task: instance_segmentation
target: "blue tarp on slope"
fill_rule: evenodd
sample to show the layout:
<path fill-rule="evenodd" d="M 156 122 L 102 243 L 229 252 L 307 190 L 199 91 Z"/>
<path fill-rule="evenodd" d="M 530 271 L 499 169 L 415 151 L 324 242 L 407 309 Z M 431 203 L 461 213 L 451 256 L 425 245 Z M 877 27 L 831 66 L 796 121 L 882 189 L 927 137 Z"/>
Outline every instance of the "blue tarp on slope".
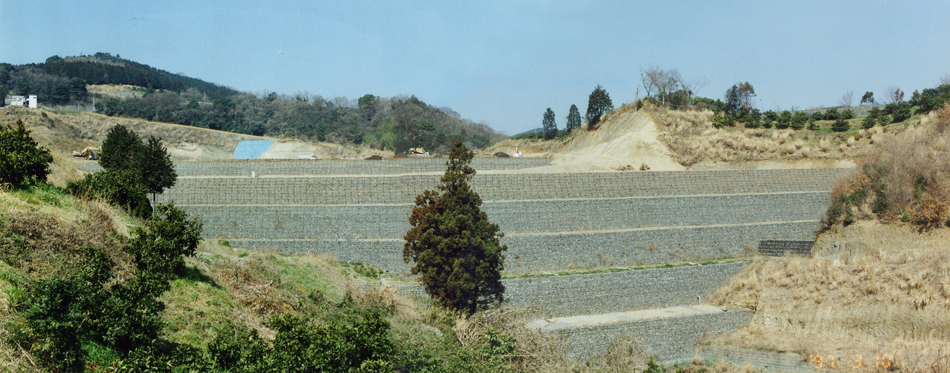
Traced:
<path fill-rule="evenodd" d="M 242 141 L 237 144 L 233 154 L 233 159 L 256 159 L 269 150 L 274 141 L 270 140 L 252 140 L 248 141 Z"/>

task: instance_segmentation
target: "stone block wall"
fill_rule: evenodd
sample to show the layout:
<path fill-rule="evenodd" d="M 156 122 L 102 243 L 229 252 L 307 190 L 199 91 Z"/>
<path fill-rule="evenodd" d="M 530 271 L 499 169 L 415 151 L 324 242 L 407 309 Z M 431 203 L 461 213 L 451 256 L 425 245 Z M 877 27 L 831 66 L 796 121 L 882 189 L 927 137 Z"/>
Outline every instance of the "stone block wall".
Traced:
<path fill-rule="evenodd" d="M 585 200 L 505 201 L 485 203 L 482 208 L 506 235 L 590 231 L 602 231 L 657 227 L 695 226 L 719 224 L 741 224 L 763 222 L 817 220 L 828 199 L 827 192 L 673 197 L 655 197 Z M 303 239 L 401 239 L 409 228 L 408 219 L 412 205 L 400 205 L 224 206 L 191 205 L 183 207 L 191 214 L 204 222 L 203 236 L 211 238 Z"/>
<path fill-rule="evenodd" d="M 811 250 L 814 245 L 815 241 L 811 240 L 764 240 L 759 242 L 758 250 L 760 254 L 770 256 L 780 257 L 788 254 L 802 256 L 811 256 Z"/>
<path fill-rule="evenodd" d="M 816 170 L 757 170 L 666 172 L 619 172 L 540 174 L 479 174 L 472 180 L 472 187 L 486 201 L 504 201 L 672 196 L 829 191 L 839 177 L 850 171 L 841 169 L 820 169 Z M 173 200 L 180 205 L 295 205 L 412 204 L 416 195 L 427 189 L 433 189 L 439 182 L 440 175 L 386 175 L 380 176 L 343 176 L 257 177 L 208 177 L 179 179 L 177 185 L 159 196 L 159 202 Z"/>
<path fill-rule="evenodd" d="M 755 245 L 763 238 L 808 239 L 817 225 L 817 221 L 796 223 L 782 223 L 703 227 L 681 227 L 665 229 L 650 229 L 610 232 L 508 236 L 501 239 L 507 247 L 505 269 L 511 274 L 586 268 L 597 268 L 691 261 L 747 256 L 755 253 Z M 403 241 L 399 239 L 364 239 L 360 240 L 332 239 L 320 240 L 292 239 L 263 240 L 255 239 L 229 239 L 231 246 L 248 249 L 270 249 L 286 253 L 329 254 L 343 261 L 368 263 L 393 272 L 407 273 L 409 267 L 402 262 Z"/>
<path fill-rule="evenodd" d="M 697 304 L 730 278 L 737 274 L 746 266 L 746 262 L 728 264 L 636 270 L 578 275 L 515 279 L 504 280 L 506 303 L 513 307 L 538 309 L 541 315 L 552 317 L 604 313 Z"/>
<path fill-rule="evenodd" d="M 723 335 L 733 332 L 751 320 L 751 311 L 728 311 L 728 312 L 644 320 L 627 323 L 618 323 L 584 326 L 558 331 L 566 350 L 573 355 L 581 357 L 592 356 L 603 352 L 612 340 L 622 336 L 631 336 L 641 342 L 647 356 L 654 356 L 661 361 L 671 359 L 695 351 L 697 346 L 706 336 Z"/>
<path fill-rule="evenodd" d="M 763 238 L 804 240 L 813 237 L 812 233 L 817 226 L 817 221 L 807 222 L 739 225 L 735 226 L 680 227 L 668 229 L 649 229 L 602 233 L 557 234 L 524 236 L 507 236 L 501 241 L 509 247 L 506 257 L 506 269 L 513 273 L 545 271 L 570 268 L 588 268 L 638 265 L 642 264 L 699 261 L 708 259 L 738 257 L 754 254 L 757 242 Z"/>

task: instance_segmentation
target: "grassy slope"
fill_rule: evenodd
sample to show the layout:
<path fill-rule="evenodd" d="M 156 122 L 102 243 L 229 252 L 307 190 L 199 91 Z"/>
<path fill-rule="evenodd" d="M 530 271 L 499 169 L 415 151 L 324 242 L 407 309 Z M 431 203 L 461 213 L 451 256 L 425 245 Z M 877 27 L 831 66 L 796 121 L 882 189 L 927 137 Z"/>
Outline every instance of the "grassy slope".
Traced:
<path fill-rule="evenodd" d="M 275 333 L 266 326 L 269 317 L 285 313 L 308 313 L 321 304 L 333 304 L 347 297 L 358 305 L 389 310 L 393 338 L 404 359 L 418 359 L 472 372 L 483 371 L 491 366 L 508 365 L 517 371 L 538 372 L 605 371 L 611 363 L 594 362 L 582 367 L 568 360 L 555 339 L 524 327 L 529 315 L 521 311 L 499 310 L 480 312 L 467 319 L 428 304 L 399 297 L 392 288 L 379 287 L 376 270 L 362 265 L 336 262 L 331 258 L 234 249 L 225 241 L 214 242 L 202 241 L 196 256 L 186 260 L 187 270 L 160 299 L 166 304 L 164 339 L 205 348 L 220 332 L 234 325 L 257 329 L 265 339 L 272 339 Z M 131 262 L 121 249 L 131 232 L 142 223 L 107 205 L 76 199 L 50 186 L 24 191 L 0 191 L 0 372 L 39 372 L 29 352 L 10 338 L 25 321 L 14 309 L 30 282 L 56 275 L 68 275 L 76 254 L 72 248 L 83 246 L 99 246 L 117 263 L 116 278 L 131 275 Z M 508 360 L 486 355 L 493 332 L 520 348 L 519 357 Z M 92 347 L 89 357 L 103 367 L 118 357 L 109 351 Z M 621 359 L 622 364 L 641 364 L 639 360 Z"/>
<path fill-rule="evenodd" d="M 164 295 L 167 340 L 204 347 L 215 335 L 215 331 L 226 325 L 242 325 L 257 329 L 265 336 L 274 334 L 262 325 L 266 317 L 286 312 L 299 312 L 302 298 L 319 294 L 332 301 L 339 301 L 347 291 L 362 293 L 359 286 L 372 280 L 359 273 L 370 273 L 352 265 L 338 263 L 327 258 L 307 256 L 285 256 L 272 253 L 237 250 L 218 243 L 202 242 L 198 256 L 186 260 L 189 268 L 187 275 L 173 281 L 171 290 Z M 7 343 L 12 323 L 23 323 L 12 307 L 30 281 L 68 273 L 75 254 L 71 248 L 89 245 L 103 248 L 119 265 L 118 278 L 128 271 L 129 261 L 120 250 L 129 232 L 142 223 L 104 204 L 79 200 L 48 186 L 25 191 L 0 191 L 0 312 L 0 365 L 0 371 L 31 370 L 30 358 L 20 347 Z"/>
<path fill-rule="evenodd" d="M 873 357 L 888 355 L 895 357 L 898 369 L 906 371 L 950 371 L 950 227 L 940 223 L 937 227 L 913 224 L 914 218 L 903 223 L 895 211 L 871 213 L 872 200 L 868 198 L 858 206 L 849 207 L 854 213 L 854 223 L 836 223 L 819 233 L 812 257 L 760 258 L 716 292 L 712 300 L 725 307 L 755 309 L 755 315 L 751 324 L 721 342 L 762 349 L 798 352 L 804 358 L 811 354 Z M 902 187 L 908 196 L 930 192 L 939 200 L 945 200 L 950 183 L 946 177 L 950 116 L 950 105 L 924 118 L 925 125 L 903 131 L 900 136 L 889 136 L 874 146 L 885 152 L 863 160 L 859 172 L 870 170 L 882 173 L 887 197 L 894 210 L 915 211 L 914 197 L 899 198 Z M 914 193 L 913 180 L 921 175 L 932 176 L 924 188 Z M 946 204 L 933 203 L 936 212 Z M 946 223 L 946 211 L 938 220 Z"/>

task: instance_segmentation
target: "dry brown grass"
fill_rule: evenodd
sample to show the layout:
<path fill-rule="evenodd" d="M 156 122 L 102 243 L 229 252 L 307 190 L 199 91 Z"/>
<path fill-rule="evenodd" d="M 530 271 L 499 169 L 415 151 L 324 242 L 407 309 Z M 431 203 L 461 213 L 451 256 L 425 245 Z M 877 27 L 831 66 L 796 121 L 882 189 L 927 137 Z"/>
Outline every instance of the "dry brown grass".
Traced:
<path fill-rule="evenodd" d="M 519 352 L 518 356 L 511 359 L 512 363 L 509 367 L 512 371 L 529 372 L 574 372 L 577 367 L 564 353 L 559 340 L 536 329 L 526 327 L 527 322 L 533 317 L 529 311 L 505 308 L 497 308 L 479 312 L 467 318 L 456 315 L 453 329 L 461 345 L 470 346 L 485 342 L 488 332 L 492 330 L 501 332 L 515 338 Z"/>
<path fill-rule="evenodd" d="M 940 372 L 950 368 L 946 364 L 950 349 L 950 246 L 891 252 L 872 250 L 843 253 L 830 257 L 812 259 L 795 257 L 756 260 L 709 299 L 713 304 L 733 308 L 750 308 L 755 310 L 752 322 L 733 335 L 723 338 L 717 342 L 771 350 L 799 352 L 804 358 L 809 354 L 844 356 L 875 356 L 887 354 L 893 356 L 902 371 L 928 371 L 935 366 Z"/>
<path fill-rule="evenodd" d="M 649 113 L 662 130 L 660 138 L 670 149 L 679 163 L 688 166 L 705 163 L 726 162 L 746 162 L 778 160 L 829 159 L 853 158 L 861 155 L 881 131 L 880 127 L 868 131 L 862 130 L 855 133 L 839 134 L 819 133 L 807 130 L 794 130 L 729 128 L 717 129 L 712 125 L 713 112 L 708 110 L 698 111 L 680 111 L 647 105 L 643 110 Z"/>
<path fill-rule="evenodd" d="M 850 213 L 855 219 L 889 219 L 900 218 L 914 222 L 922 229 L 930 229 L 945 225 L 950 214 L 950 176 L 947 172 L 950 167 L 950 103 L 933 114 L 929 125 L 910 127 L 898 134 L 882 134 L 870 154 L 861 161 L 855 175 L 837 185 L 832 194 L 832 199 L 845 216 Z M 828 221 L 829 226 L 836 221 Z"/>
<path fill-rule="evenodd" d="M 10 193 L 0 191 L 0 205 L 5 208 L 0 220 L 0 257 L 13 267 L 38 279 L 43 279 L 56 275 L 67 275 L 74 270 L 80 256 L 80 247 L 94 247 L 102 249 L 118 265 L 114 272 L 118 281 L 131 274 L 131 258 L 121 249 L 125 239 L 114 227 L 121 226 L 127 231 L 124 223 L 117 223 L 117 218 L 99 202 L 87 202 L 67 196 L 57 196 L 59 204 L 68 204 L 70 208 L 64 209 L 37 201 L 27 201 L 22 198 L 23 193 Z"/>

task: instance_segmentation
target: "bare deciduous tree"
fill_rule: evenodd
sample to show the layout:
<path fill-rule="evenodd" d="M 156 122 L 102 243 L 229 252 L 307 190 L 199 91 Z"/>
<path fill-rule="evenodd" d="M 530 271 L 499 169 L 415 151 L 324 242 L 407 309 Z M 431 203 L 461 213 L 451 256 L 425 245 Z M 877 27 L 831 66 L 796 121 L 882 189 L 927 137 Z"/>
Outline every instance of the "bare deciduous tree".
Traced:
<path fill-rule="evenodd" d="M 690 98 L 699 90 L 709 84 L 709 80 L 702 76 L 691 80 L 685 79 L 677 69 L 664 70 L 656 66 L 652 66 L 641 70 L 641 81 L 647 97 L 653 96 L 660 100 L 662 104 L 666 104 L 673 94 L 678 90 L 682 90 L 686 105 L 688 106 Z"/>
<path fill-rule="evenodd" d="M 939 81 L 940 85 L 950 85 L 950 74 L 946 74 L 946 75 L 941 76 Z"/>
<path fill-rule="evenodd" d="M 665 104 L 666 99 L 671 91 L 676 88 L 678 82 L 675 77 L 680 75 L 675 69 L 667 71 L 655 66 L 650 67 L 641 71 L 641 80 L 646 92 L 647 96 L 652 96 L 655 92 L 661 102 Z"/>
<path fill-rule="evenodd" d="M 852 104 L 854 91 L 852 90 L 848 90 L 843 93 L 839 103 L 840 103 L 842 107 L 850 108 Z"/>
<path fill-rule="evenodd" d="M 891 103 L 901 102 L 904 97 L 904 92 L 896 86 L 891 86 L 887 88 L 887 97 Z"/>

